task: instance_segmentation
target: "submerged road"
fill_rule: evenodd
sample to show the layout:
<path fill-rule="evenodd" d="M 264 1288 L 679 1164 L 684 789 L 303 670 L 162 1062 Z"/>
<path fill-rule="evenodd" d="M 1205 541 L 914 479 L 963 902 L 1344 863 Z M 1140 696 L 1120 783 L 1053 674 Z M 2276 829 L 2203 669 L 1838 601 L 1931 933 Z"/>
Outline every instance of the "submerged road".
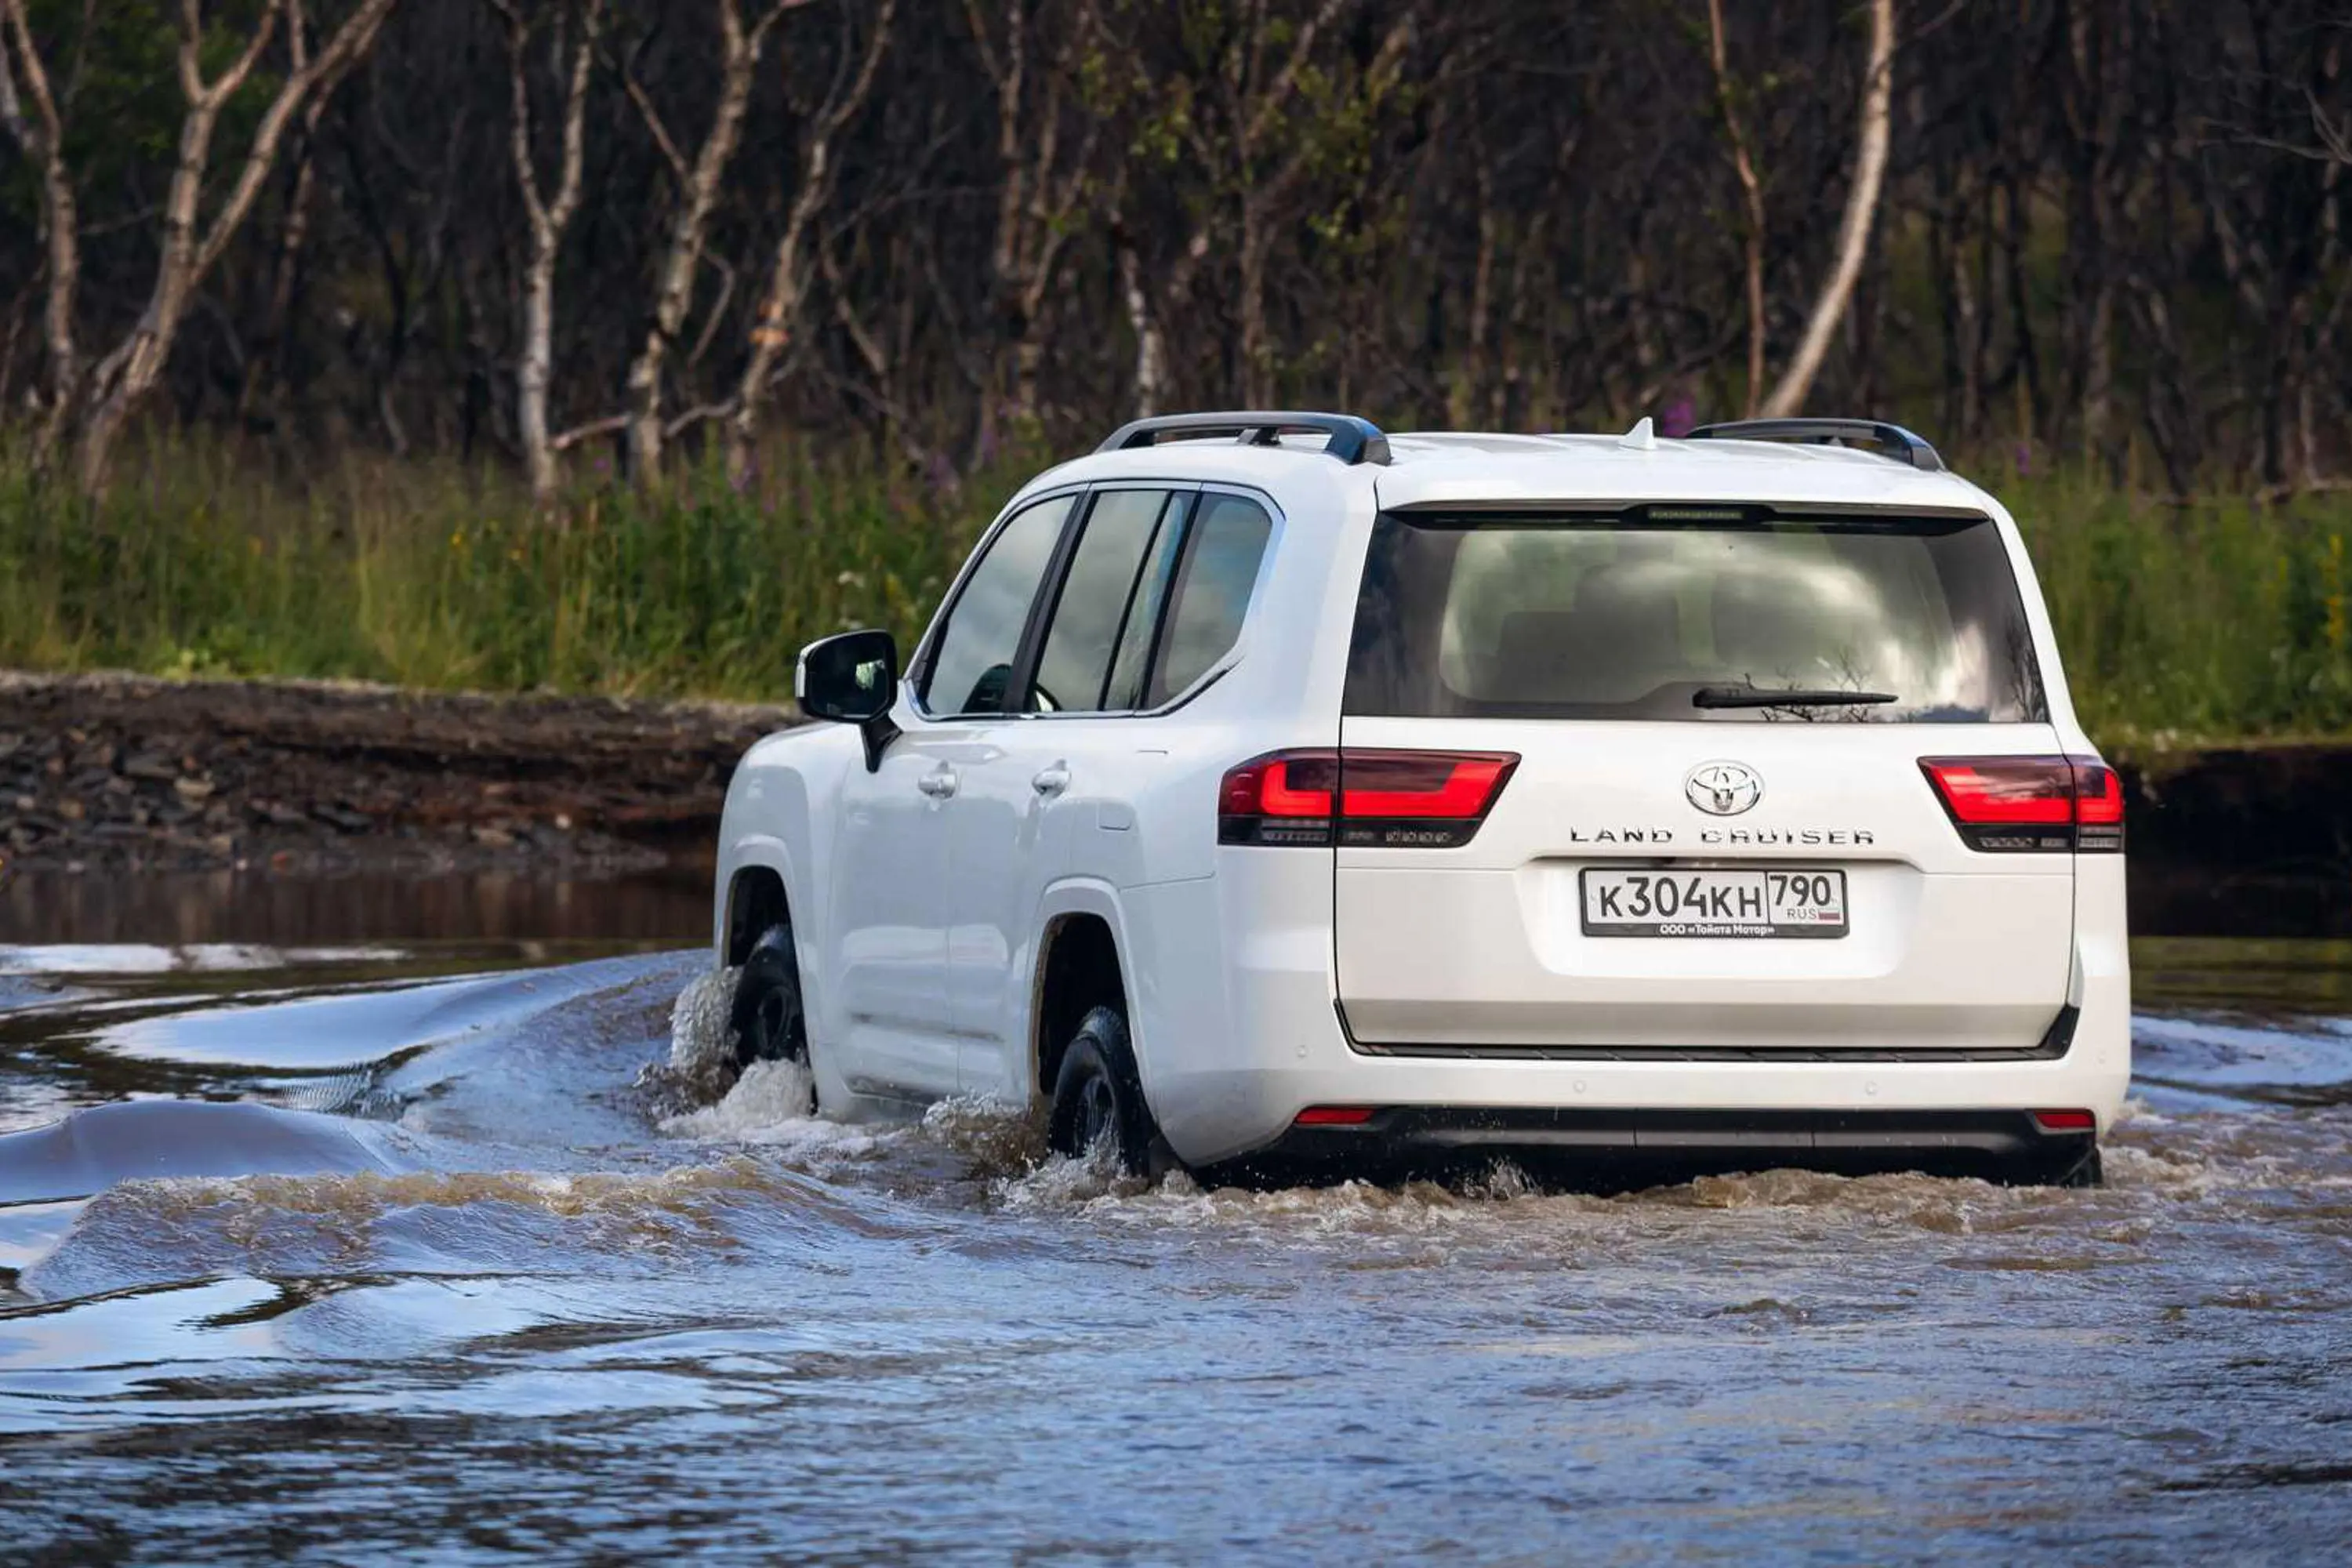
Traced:
<path fill-rule="evenodd" d="M 764 1067 L 721 1097 L 695 1066 L 715 1045 L 715 984 L 699 953 L 635 952 L 553 964 L 517 948 L 0 948 L 0 1555 L 198 1561 L 292 1552 L 324 1561 L 706 1553 L 803 1561 L 1900 1561 L 1984 1554 L 2062 1561 L 2336 1561 L 2352 1532 L 2352 1037 L 2340 1015 L 2352 952 L 2319 944 L 2150 946 L 2142 958 L 2141 1078 L 2101 1192 L 2005 1191 L 1969 1182 L 1760 1173 L 1612 1198 L 1529 1194 L 1506 1171 L 1475 1187 L 1204 1193 L 1181 1178 L 1140 1191 L 1087 1164 L 1045 1161 L 1020 1119 L 981 1105 L 941 1106 L 920 1126 L 862 1129 L 800 1119 L 789 1069 Z"/>

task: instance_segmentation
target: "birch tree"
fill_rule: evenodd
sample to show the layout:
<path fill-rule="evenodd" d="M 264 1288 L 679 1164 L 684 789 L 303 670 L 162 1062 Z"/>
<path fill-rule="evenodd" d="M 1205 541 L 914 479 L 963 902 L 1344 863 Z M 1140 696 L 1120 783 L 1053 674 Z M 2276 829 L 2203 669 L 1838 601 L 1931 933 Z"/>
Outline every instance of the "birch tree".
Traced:
<path fill-rule="evenodd" d="M 625 82 L 677 184 L 677 204 L 658 271 L 651 321 L 627 374 L 625 416 L 631 473 L 641 484 L 652 481 L 659 473 L 664 447 L 672 432 L 664 411 L 664 368 L 685 327 L 702 260 L 709 221 L 719 201 L 726 171 L 737 150 L 757 69 L 768 36 L 787 11 L 810 4 L 813 0 L 772 0 L 746 28 L 740 0 L 716 0 L 721 49 L 719 95 L 709 131 L 689 162 L 648 94 L 629 72 Z M 684 416 L 689 420 L 713 411 L 698 407 Z"/>
<path fill-rule="evenodd" d="M 1764 393 L 1768 323 L 1764 266 L 1766 219 L 1761 184 L 1756 170 L 1727 61 L 1722 0 L 1708 0 L 1710 58 L 1717 107 L 1742 198 L 1742 236 L 1744 299 L 1748 324 L 1744 414 L 1754 417 Z"/>
<path fill-rule="evenodd" d="M 1183 68 L 1161 73 L 1138 63 L 1135 94 L 1143 105 L 1141 142 L 1181 175 L 1205 174 L 1213 184 L 1208 193 L 1181 205 L 1192 213 L 1189 234 L 1159 268 L 1157 288 L 1145 281 L 1150 268 L 1130 244 L 1120 257 L 1123 295 L 1138 340 L 1132 404 L 1156 407 L 1166 392 L 1168 320 L 1189 296 L 1210 258 L 1231 254 L 1235 263 L 1241 395 L 1260 406 L 1274 401 L 1275 353 L 1266 311 L 1268 266 L 1308 177 L 1339 142 L 1357 135 L 1393 87 L 1420 18 L 1417 2 L 1396 6 L 1369 61 L 1351 71 L 1334 40 L 1363 9 L 1362 0 L 1320 0 L 1295 24 L 1272 25 L 1263 0 L 1231 14 L 1235 26 L 1203 47 L 1196 29 L 1179 23 Z M 1131 233 L 1143 226 L 1122 211 L 1121 222 Z"/>
<path fill-rule="evenodd" d="M 176 159 L 163 205 L 161 244 L 146 303 L 129 333 L 99 362 L 81 394 L 88 400 L 79 439 L 79 472 L 85 493 L 95 495 L 103 489 L 113 448 L 130 417 L 161 377 L 194 298 L 251 210 L 290 125 L 310 94 L 331 81 L 369 47 L 396 0 L 362 0 L 320 49 L 288 72 L 260 116 L 236 177 L 207 222 L 202 209 L 214 139 L 223 110 L 252 77 L 281 25 L 289 34 L 307 26 L 301 0 L 266 0 L 248 40 L 219 77 L 205 79 L 201 61 L 205 29 L 198 0 L 180 0 L 176 75 L 184 106 Z M 26 58 L 34 53 L 21 27 L 22 0 L 10 0 L 12 27 Z"/>
<path fill-rule="evenodd" d="M 982 421 L 992 419 L 998 401 L 1006 402 L 1017 422 L 1033 428 L 1040 419 L 1039 386 L 1044 351 L 1042 319 L 1092 179 L 1104 119 L 1074 103 L 1091 8 L 1059 7 L 1067 18 L 1055 26 L 1053 7 L 1024 0 L 965 0 L 966 18 L 976 55 L 995 95 L 999 184 L 991 268 L 1000 337 L 1003 348 Z"/>
<path fill-rule="evenodd" d="M 511 101 L 510 152 L 530 230 L 517 372 L 517 421 L 533 498 L 543 505 L 552 497 L 559 479 L 556 439 L 551 433 L 549 412 L 552 369 L 556 272 L 561 246 L 581 199 L 584 153 L 585 112 L 594 52 L 604 15 L 604 0 L 580 0 L 575 28 L 572 5 L 558 0 L 550 34 L 550 55 L 559 70 L 562 91 L 558 163 L 552 190 L 543 188 L 537 164 L 528 64 L 537 22 L 516 0 L 489 0 L 506 20 Z"/>
<path fill-rule="evenodd" d="M 0 0 L 0 119 L 39 177 L 47 276 L 43 323 L 50 389 L 48 405 L 36 434 L 36 459 L 45 468 L 74 413 L 82 367 L 74 331 L 80 265 L 79 218 L 74 189 L 64 158 L 62 122 L 48 75 L 32 37 L 25 0 Z M 16 78 L 25 79 L 21 95 Z"/>
<path fill-rule="evenodd" d="M 814 226 L 828 205 L 841 175 L 836 146 L 844 130 L 867 103 L 890 37 L 898 0 L 873 0 L 863 49 L 857 48 L 853 27 L 844 27 L 841 58 L 823 96 L 807 110 L 799 150 L 794 195 L 774 248 L 768 282 L 751 324 L 746 362 L 728 413 L 728 464 L 731 474 L 747 472 L 766 400 L 779 376 L 783 353 L 800 329 L 815 266 Z"/>
<path fill-rule="evenodd" d="M 1895 26 L 1893 0 L 1870 0 L 1870 42 L 1857 135 L 1855 163 L 1829 273 L 1813 304 L 1797 350 L 1760 412 L 1767 417 L 1786 417 L 1801 412 L 1848 306 L 1868 251 L 1889 153 Z"/>

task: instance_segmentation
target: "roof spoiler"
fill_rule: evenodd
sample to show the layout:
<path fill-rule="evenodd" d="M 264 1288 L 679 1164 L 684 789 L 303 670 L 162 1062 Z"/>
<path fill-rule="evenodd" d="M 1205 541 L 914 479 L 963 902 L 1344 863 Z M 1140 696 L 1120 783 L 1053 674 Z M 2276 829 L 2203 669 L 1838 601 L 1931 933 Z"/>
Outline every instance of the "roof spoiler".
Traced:
<path fill-rule="evenodd" d="M 1391 453 L 1385 433 L 1367 420 L 1350 415 L 1297 411 L 1231 411 L 1160 416 L 1139 419 L 1118 428 L 1096 449 L 1099 453 L 1149 447 L 1157 444 L 1160 436 L 1171 434 L 1198 437 L 1231 432 L 1242 445 L 1274 447 L 1286 432 L 1318 432 L 1328 437 L 1325 452 L 1346 464 L 1388 465 Z"/>
<path fill-rule="evenodd" d="M 1945 466 L 1933 446 L 1916 434 L 1895 424 L 1859 419 L 1796 417 L 1735 421 L 1698 426 L 1687 433 L 1687 439 L 1711 438 L 1810 443 L 1865 443 L 1914 468 L 1927 472 L 1944 471 Z"/>

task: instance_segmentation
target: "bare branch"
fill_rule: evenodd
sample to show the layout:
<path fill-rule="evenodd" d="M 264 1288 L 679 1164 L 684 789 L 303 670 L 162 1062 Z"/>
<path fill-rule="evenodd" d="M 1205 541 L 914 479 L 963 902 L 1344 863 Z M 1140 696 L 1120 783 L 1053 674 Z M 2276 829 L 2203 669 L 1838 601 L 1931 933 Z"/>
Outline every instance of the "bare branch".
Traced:
<path fill-rule="evenodd" d="M 303 62 L 301 45 L 296 44 L 297 69 L 288 78 L 258 125 L 238 179 L 215 217 L 195 262 L 198 278 L 207 274 L 246 217 L 268 176 L 289 121 L 310 96 L 330 93 L 350 67 L 368 50 L 397 0 L 364 0 L 318 55 Z M 299 5 L 292 32 L 299 37 Z"/>
<path fill-rule="evenodd" d="M 876 0 L 866 49 L 851 68 L 847 52 L 825 100 L 815 110 L 801 152 L 799 185 L 774 252 L 770 281 L 751 331 L 751 351 L 733 400 L 729 452 L 730 468 L 740 472 L 748 462 L 758 417 L 783 352 L 797 327 L 808 288 L 808 237 L 814 218 L 830 197 L 838 176 L 833 155 L 833 140 L 866 103 L 892 32 L 898 0 Z"/>
<path fill-rule="evenodd" d="M 738 147 L 766 33 L 794 0 L 773 5 L 749 33 L 743 28 L 738 0 L 718 0 L 722 54 L 719 92 L 712 121 L 690 167 L 663 130 L 649 100 L 633 81 L 630 88 L 641 100 L 641 111 L 662 140 L 681 189 L 658 277 L 653 319 L 627 377 L 627 398 L 633 416 L 628 449 L 633 471 L 641 481 L 650 480 L 659 468 L 667 432 L 662 415 L 664 363 L 686 325 L 711 215 L 717 206 L 725 173 Z"/>
<path fill-rule="evenodd" d="M 1859 126 L 1854 173 L 1848 195 L 1831 274 L 1824 281 L 1793 358 L 1761 411 L 1768 417 L 1784 417 L 1801 411 L 1843 318 L 1866 255 L 1886 164 L 1890 137 L 1892 71 L 1895 33 L 1893 0 L 1870 0 L 1871 40 Z"/>
<path fill-rule="evenodd" d="M 74 329 L 80 270 L 79 227 L 75 190 L 64 159 L 62 122 L 46 70 L 31 35 L 25 0 L 0 0 L 0 22 L 5 22 L 5 37 L 0 37 L 0 115 L 40 176 L 47 278 L 43 321 L 49 371 L 50 405 L 36 440 L 36 460 L 46 466 L 75 409 L 81 387 L 81 361 Z M 12 40 L 34 114 L 29 120 L 25 115 L 7 46 Z"/>
<path fill-rule="evenodd" d="M 662 156 L 681 186 L 688 183 L 689 176 L 688 162 L 678 148 L 658 110 L 636 77 L 635 62 L 639 50 L 633 50 L 629 59 L 622 65 L 620 74 L 625 93 L 638 111 Z M 731 16 L 735 8 L 730 0 L 720 0 L 722 10 Z"/>
<path fill-rule="evenodd" d="M 200 238 L 199 210 L 214 134 L 222 110 L 256 68 L 283 15 L 297 33 L 303 25 L 299 0 L 268 0 L 252 37 L 229 69 L 210 83 L 203 79 L 199 58 L 203 26 L 195 0 L 183 0 L 178 69 L 188 109 L 183 119 L 177 160 L 163 208 L 162 244 L 149 300 L 131 333 L 100 361 L 92 380 L 93 409 L 82 433 L 81 470 L 84 489 L 93 494 L 103 485 L 110 448 L 132 409 L 158 381 L 198 288 L 251 208 L 270 170 L 289 124 L 312 92 L 338 78 L 352 58 L 368 47 L 396 0 L 362 0 L 319 55 L 306 59 L 302 39 L 292 47 L 297 67 L 279 86 L 257 126 L 238 178 Z"/>
<path fill-rule="evenodd" d="M 616 434 L 627 428 L 631 417 L 625 414 L 615 414 L 584 423 L 550 437 L 547 444 L 551 451 L 561 453 L 584 441 L 603 436 Z"/>
<path fill-rule="evenodd" d="M 1727 63 L 1722 0 L 1708 0 L 1710 58 L 1717 104 L 1742 195 L 1744 222 L 1743 250 L 1748 344 L 1745 414 L 1753 416 L 1765 392 L 1767 316 L 1764 271 L 1766 218 L 1760 183 L 1751 156 Z"/>

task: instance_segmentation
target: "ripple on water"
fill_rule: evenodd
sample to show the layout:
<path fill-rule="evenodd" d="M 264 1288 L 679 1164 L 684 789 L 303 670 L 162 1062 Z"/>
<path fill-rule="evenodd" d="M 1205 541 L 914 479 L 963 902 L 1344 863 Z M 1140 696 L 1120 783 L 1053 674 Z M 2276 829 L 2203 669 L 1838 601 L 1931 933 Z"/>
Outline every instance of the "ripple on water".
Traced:
<path fill-rule="evenodd" d="M 1216 1540 L 1236 1555 L 1678 1555 L 1749 1545 L 1758 1558 L 1871 1553 L 1864 1520 L 1936 1556 L 2239 1538 L 2253 1489 L 2294 1486 L 2297 1508 L 2266 1513 L 2287 1556 L 2352 1523 L 2340 1374 L 2352 1264 L 2352 1107 L 2242 1091 L 2327 1079 L 2329 1032 L 2294 1025 L 2295 1045 L 2153 1030 L 2148 1059 L 2195 1093 L 2148 1085 L 2111 1139 L 2105 1191 L 2010 1190 L 1975 1182 L 1766 1171 L 1607 1196 L 1547 1191 L 1507 1167 L 1469 1183 L 1250 1191 L 1132 1180 L 1106 1157 L 1051 1158 L 1024 1110 L 951 1100 L 910 1123 L 847 1125 L 808 1116 L 803 1070 L 768 1062 L 735 1077 L 726 1018 L 735 976 L 685 954 L 539 975 L 375 1034 L 366 1006 L 310 1012 L 352 1030 L 274 1062 L 362 1063 L 401 1106 L 397 1126 L 245 1105 L 114 1106 L 41 1131 L 99 1151 L 82 1176 L 100 1196 L 1 1211 L 0 1268 L 24 1272 L 0 1307 L 0 1428 L 27 1434 L 0 1458 L 44 1503 L 29 1541 L 59 1540 L 74 1510 L 95 1510 L 166 1558 L 331 1517 L 343 1532 L 421 1555 L 490 1519 L 546 1555 L 599 1550 L 682 1556 L 728 1530 L 747 1556 L 847 1542 L 887 1554 L 1059 1555 L 1176 1559 Z M 170 1037 L 181 1058 L 235 1057 L 226 1023 Z M 50 1169 L 40 1142 L 0 1140 L 0 1178 Z M 1036 1512 L 1080 1475 L 1099 1508 Z M 250 994 L 244 1026 L 286 1021 Z"/>

